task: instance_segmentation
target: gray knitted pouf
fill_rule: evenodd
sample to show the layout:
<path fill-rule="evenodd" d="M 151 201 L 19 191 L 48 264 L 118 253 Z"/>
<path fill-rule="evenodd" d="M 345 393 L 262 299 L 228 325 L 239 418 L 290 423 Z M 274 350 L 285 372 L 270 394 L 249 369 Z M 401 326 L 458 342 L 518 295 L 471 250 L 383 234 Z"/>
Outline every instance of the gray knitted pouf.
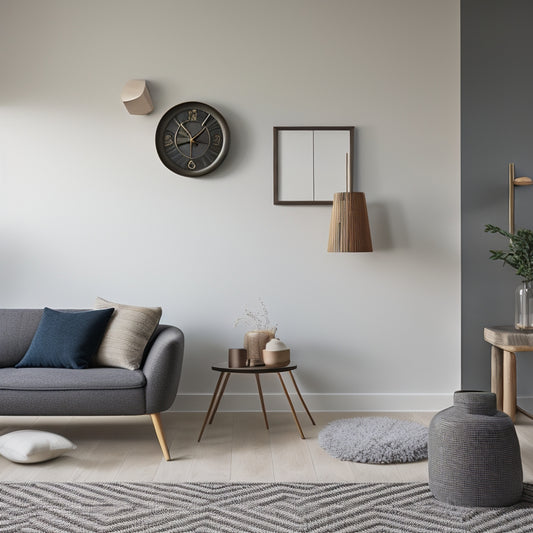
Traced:
<path fill-rule="evenodd" d="M 513 423 L 509 416 L 502 412 L 496 410 L 496 397 L 494 393 L 471 391 L 459 391 L 454 393 L 454 406 L 439 412 L 432 420 L 429 428 L 428 449 L 429 487 L 436 499 L 449 504 L 468 507 L 508 506 L 517 503 L 521 498 L 523 487 L 523 477 L 519 443 Z"/>

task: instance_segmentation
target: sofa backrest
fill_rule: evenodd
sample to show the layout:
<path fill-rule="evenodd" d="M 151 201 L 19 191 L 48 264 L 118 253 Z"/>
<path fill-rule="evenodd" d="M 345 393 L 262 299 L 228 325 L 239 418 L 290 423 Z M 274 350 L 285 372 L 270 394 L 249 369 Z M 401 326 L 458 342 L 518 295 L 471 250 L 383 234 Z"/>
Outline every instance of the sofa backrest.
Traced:
<path fill-rule="evenodd" d="M 9 367 L 13 366 L 21 360 L 29 347 L 39 324 L 43 313 L 43 309 L 0 309 L 0 367 Z"/>
<path fill-rule="evenodd" d="M 12 367 L 22 359 L 29 347 L 37 329 L 43 314 L 44 309 L 0 309 L 0 368 L 8 367 Z M 154 342 L 159 333 L 169 326 L 163 324 L 159 324 L 150 339 L 144 351 L 141 367 L 144 365 L 144 361 Z"/>

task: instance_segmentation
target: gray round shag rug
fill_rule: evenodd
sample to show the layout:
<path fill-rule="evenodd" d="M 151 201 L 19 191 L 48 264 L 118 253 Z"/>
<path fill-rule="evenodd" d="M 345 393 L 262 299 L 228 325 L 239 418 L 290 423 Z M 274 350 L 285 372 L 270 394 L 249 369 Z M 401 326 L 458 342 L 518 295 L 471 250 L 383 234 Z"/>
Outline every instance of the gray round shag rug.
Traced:
<path fill-rule="evenodd" d="M 427 458 L 428 428 L 416 422 L 383 417 L 359 417 L 355 418 L 342 419 L 331 422 L 319 433 L 318 440 L 320 446 L 332 456 L 342 460 L 377 464 L 415 462 Z"/>

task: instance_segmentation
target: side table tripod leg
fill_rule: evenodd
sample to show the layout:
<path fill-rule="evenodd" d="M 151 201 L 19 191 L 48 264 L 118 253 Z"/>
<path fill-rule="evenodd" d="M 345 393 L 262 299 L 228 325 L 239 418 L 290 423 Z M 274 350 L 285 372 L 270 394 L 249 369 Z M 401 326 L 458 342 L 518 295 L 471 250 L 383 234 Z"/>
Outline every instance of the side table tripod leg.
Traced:
<path fill-rule="evenodd" d="M 259 374 L 255 374 L 259 395 L 260 401 L 263 413 L 266 429 L 269 430 L 269 426 L 265 407 L 263 395 L 261 386 L 260 381 Z"/>
<path fill-rule="evenodd" d="M 216 398 L 222 380 L 224 376 L 224 373 L 220 373 L 214 392 L 204 420 L 197 442 L 200 442 L 202 436 L 204 431 Z"/>
<path fill-rule="evenodd" d="M 300 435 L 302 439 L 305 439 L 305 437 L 300 424 L 293 405 L 281 375 L 281 373 L 277 372 L 278 376 L 280 380 L 282 387 L 286 396 L 292 412 L 294 419 L 299 431 Z"/>
<path fill-rule="evenodd" d="M 226 386 L 230 376 L 230 372 L 226 373 L 225 374 L 224 380 L 223 382 L 216 401 L 211 415 L 209 420 L 209 424 L 212 424 L 215 415 L 217 411 L 222 397 L 225 391 Z"/>
<path fill-rule="evenodd" d="M 316 425 L 306 404 L 303 398 L 297 385 L 294 377 L 291 370 L 290 372 L 289 370 L 289 374 L 292 380 L 295 389 L 306 412 L 310 419 L 313 425 Z"/>

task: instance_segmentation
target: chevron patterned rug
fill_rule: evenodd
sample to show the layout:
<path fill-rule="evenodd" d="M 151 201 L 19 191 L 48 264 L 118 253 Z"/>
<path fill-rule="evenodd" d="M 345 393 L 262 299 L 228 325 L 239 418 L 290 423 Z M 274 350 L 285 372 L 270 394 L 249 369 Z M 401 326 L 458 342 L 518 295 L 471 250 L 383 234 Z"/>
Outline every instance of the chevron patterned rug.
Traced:
<path fill-rule="evenodd" d="M 417 483 L 345 484 L 269 483 L 248 484 L 228 483 L 196 483 L 174 484 L 149 483 L 1 483 L 0 488 L 0 529 L 1 533 L 114 532 L 128 533 L 193 532 L 204 533 L 225 532 L 267 533 L 330 532 L 422 533 L 533 532 L 533 485 L 526 485 L 522 502 L 509 508 L 466 508 L 443 505 L 433 498 L 426 484 Z"/>

